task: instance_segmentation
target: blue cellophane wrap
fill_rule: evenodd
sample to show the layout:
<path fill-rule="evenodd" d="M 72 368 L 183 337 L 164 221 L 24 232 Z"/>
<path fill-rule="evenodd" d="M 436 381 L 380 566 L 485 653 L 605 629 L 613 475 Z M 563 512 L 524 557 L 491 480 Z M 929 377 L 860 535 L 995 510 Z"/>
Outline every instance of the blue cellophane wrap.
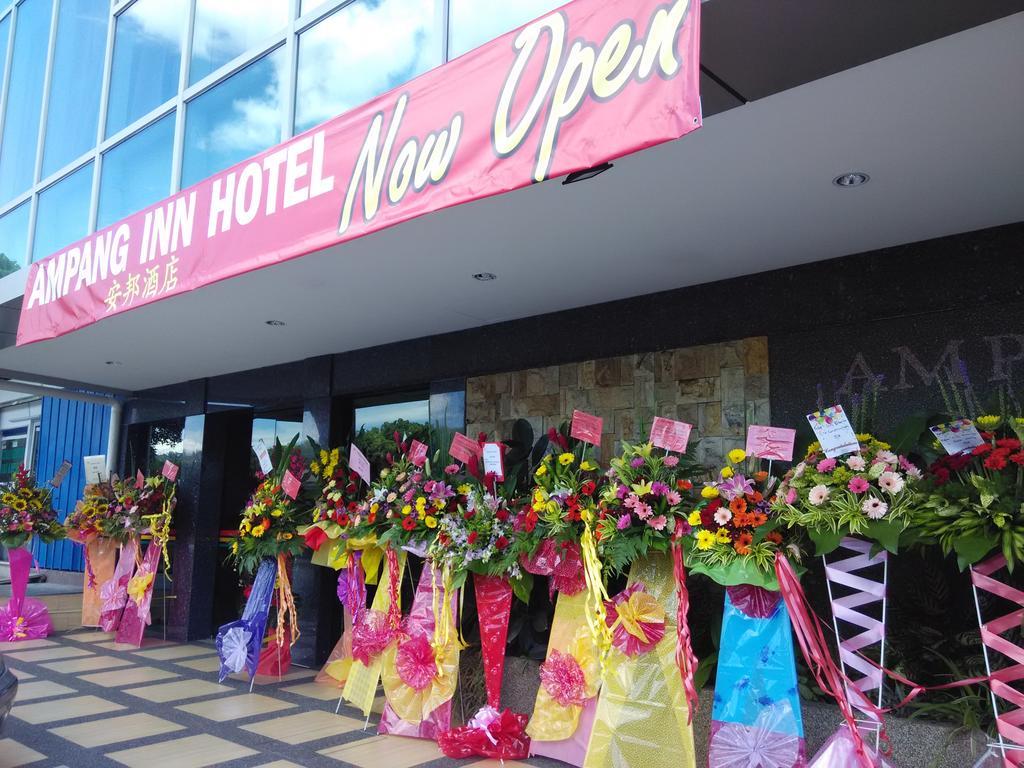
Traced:
<path fill-rule="evenodd" d="M 241 619 L 221 626 L 217 634 L 216 645 L 220 662 L 219 678 L 221 682 L 231 674 L 246 670 L 250 679 L 255 675 L 274 591 L 277 572 L 277 560 L 267 559 L 261 562 Z"/>
<path fill-rule="evenodd" d="M 778 594 L 758 587 L 745 585 L 728 588 L 725 600 L 709 748 L 709 768 L 738 768 L 754 765 L 764 768 L 803 768 L 807 763 L 797 684 L 794 649 L 788 612 Z"/>

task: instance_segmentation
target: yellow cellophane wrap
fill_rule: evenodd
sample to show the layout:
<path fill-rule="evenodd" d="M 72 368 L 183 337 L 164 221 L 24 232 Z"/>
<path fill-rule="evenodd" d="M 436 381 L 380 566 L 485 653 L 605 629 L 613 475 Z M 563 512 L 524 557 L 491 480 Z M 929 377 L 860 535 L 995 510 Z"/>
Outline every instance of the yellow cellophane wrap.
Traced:
<path fill-rule="evenodd" d="M 629 585 L 640 581 L 666 611 L 666 633 L 654 650 L 635 657 L 627 657 L 616 649 L 612 650 L 598 703 L 596 718 L 583 768 L 695 768 L 696 760 L 692 728 L 688 721 L 688 708 L 679 670 L 675 661 L 676 627 L 675 621 L 677 601 L 671 560 L 669 556 L 656 554 L 634 564 L 630 572 Z"/>
<path fill-rule="evenodd" d="M 584 672 L 589 695 L 596 695 L 600 684 L 600 655 L 588 625 L 586 615 L 587 591 L 583 590 L 576 595 L 568 596 L 562 593 L 558 595 L 548 648 L 548 657 L 554 650 L 569 654 L 579 663 Z M 535 741 L 561 741 L 571 738 L 577 728 L 582 710 L 582 706 L 564 706 L 553 700 L 542 685 L 539 689 L 533 713 L 527 728 L 528 735 Z"/>
<path fill-rule="evenodd" d="M 383 652 L 381 669 L 382 681 L 388 703 L 398 716 L 409 723 L 418 724 L 440 706 L 453 697 L 458 679 L 459 649 L 455 643 L 449 643 L 443 651 L 437 651 L 438 673 L 428 687 L 422 691 L 417 691 L 403 682 L 396 668 L 397 643 L 393 643 Z"/>
<path fill-rule="evenodd" d="M 100 592 L 102 585 L 113 577 L 115 562 L 119 545 L 112 539 L 100 537 L 95 537 L 87 541 L 84 545 L 88 551 L 89 564 L 95 577 L 95 588 L 90 589 L 88 571 L 84 575 L 84 584 L 82 602 L 82 625 L 89 627 L 99 626 L 102 607 L 102 600 Z"/>
<path fill-rule="evenodd" d="M 377 540 L 375 535 L 350 539 L 332 538 L 313 553 L 311 560 L 314 565 L 329 567 L 335 570 L 339 570 L 347 566 L 353 551 L 361 551 L 361 562 L 365 575 L 365 583 L 369 585 L 377 584 L 381 564 L 384 557 L 384 549 L 377 545 Z"/>
<path fill-rule="evenodd" d="M 353 660 L 345 686 L 342 693 L 343 698 L 361 710 L 364 716 L 369 716 L 375 697 L 382 666 L 383 654 L 372 660 L 369 668 L 358 660 Z M 390 579 L 387 568 L 385 568 L 371 606 L 371 610 L 387 613 L 390 606 Z M 398 580 L 400 584 L 406 562 L 406 553 L 398 552 Z"/>

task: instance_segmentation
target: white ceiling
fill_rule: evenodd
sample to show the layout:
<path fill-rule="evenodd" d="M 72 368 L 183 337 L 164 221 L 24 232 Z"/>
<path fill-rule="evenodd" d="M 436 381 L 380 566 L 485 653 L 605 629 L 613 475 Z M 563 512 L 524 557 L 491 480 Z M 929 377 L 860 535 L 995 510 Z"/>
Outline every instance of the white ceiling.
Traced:
<path fill-rule="evenodd" d="M 132 311 L 55 340 L 0 351 L 0 369 L 132 390 L 424 336 L 1024 220 L 1024 97 L 1024 12 L 710 117 L 701 130 L 683 139 L 616 161 L 614 169 L 591 181 L 565 187 L 554 181 L 432 215 L 359 240 Z M 829 183 L 835 175 L 852 170 L 867 171 L 872 181 L 860 189 L 839 189 Z M 756 312 L 756 306 L 735 304 L 722 296 L 722 313 Z M 482 270 L 497 273 L 498 281 L 480 284 L 469 276 Z M 798 311 L 800 296 L 765 296 L 762 300 L 791 302 Z M 286 321 L 286 327 L 267 327 L 268 318 Z"/>

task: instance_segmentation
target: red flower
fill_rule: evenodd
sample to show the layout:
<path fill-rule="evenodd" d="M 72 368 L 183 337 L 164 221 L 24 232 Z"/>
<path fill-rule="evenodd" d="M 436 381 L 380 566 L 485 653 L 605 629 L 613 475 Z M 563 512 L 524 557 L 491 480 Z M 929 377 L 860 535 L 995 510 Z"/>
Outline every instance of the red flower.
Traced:
<path fill-rule="evenodd" d="M 681 479 L 677 481 L 677 488 L 680 490 L 691 490 L 693 486 L 692 482 L 685 479 Z"/>
<path fill-rule="evenodd" d="M 584 495 L 591 496 L 596 489 L 596 482 L 588 480 L 581 487 L 581 491 Z"/>
<path fill-rule="evenodd" d="M 1020 466 L 1024 466 L 1024 451 L 1019 451 L 1013 454 L 1009 457 L 1010 461 L 1011 461 Z"/>
<path fill-rule="evenodd" d="M 471 520 L 475 515 L 475 510 L 467 510 L 464 514 L 464 519 L 467 520 Z"/>
<path fill-rule="evenodd" d="M 996 441 L 996 446 L 999 448 L 1015 451 L 1021 449 L 1021 442 L 1015 438 L 1004 438 Z"/>
<path fill-rule="evenodd" d="M 505 508 L 501 508 L 496 511 L 495 516 L 498 520 L 503 522 L 507 521 L 509 516 L 509 512 Z"/>
<path fill-rule="evenodd" d="M 475 531 L 471 531 L 468 536 L 467 541 L 469 545 L 474 545 L 478 538 L 478 533 Z"/>
<path fill-rule="evenodd" d="M 407 531 L 411 531 L 415 529 L 417 525 L 417 522 L 415 518 L 411 516 L 407 516 L 403 518 L 401 525 L 403 529 Z"/>
<path fill-rule="evenodd" d="M 538 521 L 538 515 L 531 508 L 526 514 L 524 526 L 524 530 L 529 533 L 533 533 Z"/>
<path fill-rule="evenodd" d="M 950 471 L 943 467 L 938 467 L 932 470 L 937 485 L 943 485 L 950 481 Z"/>
<path fill-rule="evenodd" d="M 715 510 L 708 506 L 701 510 L 700 509 L 701 523 L 703 527 L 713 531 L 717 530 L 718 526 L 714 519 L 714 514 Z"/>
<path fill-rule="evenodd" d="M 505 536 L 501 536 L 496 540 L 495 545 L 498 550 L 502 550 L 506 549 L 509 545 L 508 539 Z"/>
<path fill-rule="evenodd" d="M 972 450 L 972 455 L 979 456 L 983 455 L 987 453 L 992 450 L 992 446 L 987 443 L 982 444 L 977 446 Z"/>
<path fill-rule="evenodd" d="M 343 527 L 347 526 L 351 520 L 347 514 L 339 514 L 336 519 L 337 524 Z"/>
<path fill-rule="evenodd" d="M 1001 470 L 1005 468 L 1007 464 L 1007 455 L 1001 451 L 995 451 L 984 460 L 983 464 L 985 468 L 995 470 Z"/>

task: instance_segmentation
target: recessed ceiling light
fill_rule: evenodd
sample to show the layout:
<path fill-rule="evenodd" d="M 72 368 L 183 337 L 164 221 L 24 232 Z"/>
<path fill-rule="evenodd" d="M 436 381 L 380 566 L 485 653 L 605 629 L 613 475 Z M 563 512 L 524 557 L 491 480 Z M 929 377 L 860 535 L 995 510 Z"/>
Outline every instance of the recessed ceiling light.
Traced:
<path fill-rule="evenodd" d="M 562 184 L 566 185 L 591 179 L 612 168 L 614 164 L 606 162 L 592 168 L 574 172 L 567 175 Z"/>
<path fill-rule="evenodd" d="M 496 274 L 489 272 L 483 272 L 479 273 L 476 273 L 471 276 L 478 281 L 484 282 L 496 280 L 497 277 Z"/>
<path fill-rule="evenodd" d="M 120 361 L 112 360 L 110 361 L 106 361 L 105 365 L 112 366 L 121 366 L 124 364 Z"/>
<path fill-rule="evenodd" d="M 281 327 L 286 325 L 285 321 L 275 320 L 265 320 L 266 325 L 274 327 Z"/>
<path fill-rule="evenodd" d="M 860 172 L 848 172 L 835 177 L 832 181 L 833 184 L 842 188 L 848 188 L 857 187 L 865 184 L 870 180 L 870 176 L 866 173 Z"/>

